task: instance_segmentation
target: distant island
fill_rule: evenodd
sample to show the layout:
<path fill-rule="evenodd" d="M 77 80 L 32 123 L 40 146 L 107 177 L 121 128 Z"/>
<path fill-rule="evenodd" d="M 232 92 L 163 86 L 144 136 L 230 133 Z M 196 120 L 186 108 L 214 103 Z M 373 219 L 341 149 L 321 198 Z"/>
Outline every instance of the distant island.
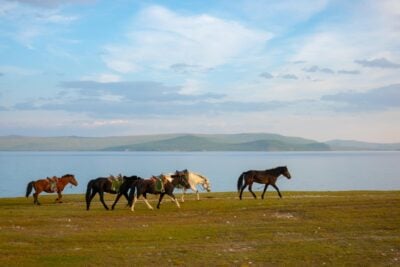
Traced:
<path fill-rule="evenodd" d="M 351 151 L 376 150 L 381 151 L 400 150 L 400 143 L 385 144 L 343 140 L 334 140 L 326 142 L 320 142 L 313 140 L 296 137 L 292 137 L 275 134 L 263 133 L 246 133 L 242 134 L 172 134 L 150 135 L 124 136 L 102 137 L 82 137 L 76 136 L 54 137 L 3 136 L 0 136 L 0 151 Z"/>

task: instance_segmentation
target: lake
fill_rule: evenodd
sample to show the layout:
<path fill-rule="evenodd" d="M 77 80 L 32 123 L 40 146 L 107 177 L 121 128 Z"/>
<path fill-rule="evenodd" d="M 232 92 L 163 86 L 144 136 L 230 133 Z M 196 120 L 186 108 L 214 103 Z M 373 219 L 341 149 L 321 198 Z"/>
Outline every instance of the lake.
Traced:
<path fill-rule="evenodd" d="M 362 190 L 400 190 L 400 152 L 396 151 L 390 152 L 383 152 L 0 152 L 0 197 L 16 197 L 25 195 L 26 185 L 30 181 L 55 175 L 60 176 L 67 173 L 73 173 L 80 184 L 76 187 L 66 187 L 63 193 L 84 193 L 88 180 L 101 176 L 116 175 L 120 173 L 128 176 L 137 175 L 145 178 L 165 172 L 172 172 L 176 170 L 187 169 L 203 174 L 211 180 L 212 191 L 236 191 L 236 184 L 238 176 L 244 171 L 251 169 L 267 169 L 284 165 L 288 166 L 293 178 L 289 180 L 283 177 L 279 178 L 278 185 L 281 191 L 311 191 Z M 261 185 L 255 184 L 253 190 L 263 190 Z M 275 191 L 272 187 L 267 191 Z"/>

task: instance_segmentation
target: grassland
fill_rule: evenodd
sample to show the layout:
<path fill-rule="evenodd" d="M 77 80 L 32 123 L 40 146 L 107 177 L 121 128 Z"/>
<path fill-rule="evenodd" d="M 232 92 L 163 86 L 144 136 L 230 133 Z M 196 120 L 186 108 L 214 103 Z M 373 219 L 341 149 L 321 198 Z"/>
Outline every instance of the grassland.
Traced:
<path fill-rule="evenodd" d="M 0 198 L 0 266 L 180 266 L 318 266 L 400 266 L 400 191 L 377 192 L 363 191 L 359 192 L 284 192 L 284 199 L 278 199 L 274 192 L 270 192 L 265 200 L 246 198 L 239 202 L 236 193 L 204 193 L 201 200 L 197 202 L 191 194 L 179 210 L 169 199 L 163 203 L 160 210 L 148 210 L 144 203 L 137 203 L 135 213 L 128 210 L 122 200 L 114 211 L 105 211 L 96 197 L 89 212 L 84 209 L 83 195 L 65 195 L 63 204 L 53 204 L 54 195 L 41 196 L 42 206 L 34 206 L 31 198 Z M 114 196 L 108 194 L 107 201 L 111 203 Z"/>

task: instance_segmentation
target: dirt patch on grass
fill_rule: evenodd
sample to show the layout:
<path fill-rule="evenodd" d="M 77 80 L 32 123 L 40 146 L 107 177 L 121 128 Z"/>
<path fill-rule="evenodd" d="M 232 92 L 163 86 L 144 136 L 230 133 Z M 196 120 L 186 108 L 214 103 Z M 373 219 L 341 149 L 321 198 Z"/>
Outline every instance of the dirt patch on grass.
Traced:
<path fill-rule="evenodd" d="M 272 217 L 279 219 L 298 220 L 298 216 L 293 213 L 289 212 L 274 212 L 272 215 Z"/>

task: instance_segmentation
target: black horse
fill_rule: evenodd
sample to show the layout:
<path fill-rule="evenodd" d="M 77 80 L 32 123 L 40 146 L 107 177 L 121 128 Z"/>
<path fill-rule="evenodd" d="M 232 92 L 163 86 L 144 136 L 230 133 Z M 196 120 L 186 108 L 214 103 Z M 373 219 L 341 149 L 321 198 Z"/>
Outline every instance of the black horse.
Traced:
<path fill-rule="evenodd" d="M 131 203 L 131 210 L 134 211 L 134 207 L 137 200 L 140 196 L 143 196 L 145 202 L 149 209 L 154 209 L 148 202 L 146 197 L 147 193 L 154 194 L 160 194 L 159 200 L 157 206 L 158 210 L 160 208 L 160 204 L 165 194 L 169 195 L 175 202 L 179 209 L 180 207 L 179 203 L 173 193 L 174 188 L 179 185 L 185 187 L 189 187 L 185 172 L 176 171 L 173 175 L 169 176 L 172 178 L 169 181 L 165 176 L 161 175 L 158 177 L 152 177 L 148 179 L 141 179 L 136 182 L 132 184 L 131 190 L 129 196 L 129 203 Z M 161 179 L 162 186 L 158 188 L 157 183 L 160 181 L 157 179 Z M 134 195 L 136 191 L 136 196 Z"/>
<path fill-rule="evenodd" d="M 141 178 L 137 176 L 132 176 L 128 177 L 126 176 L 122 177 L 123 181 L 120 186 L 118 191 L 114 190 L 112 185 L 112 181 L 107 177 L 100 177 L 89 181 L 87 186 L 86 197 L 86 209 L 89 210 L 91 201 L 98 192 L 101 202 L 106 210 L 110 210 L 104 201 L 104 192 L 113 194 L 117 194 L 116 200 L 112 206 L 112 210 L 113 209 L 121 196 L 124 195 L 128 202 L 129 207 L 132 204 L 129 201 L 129 197 L 128 193 L 134 182 Z"/>
<path fill-rule="evenodd" d="M 276 185 L 277 178 L 281 175 L 283 175 L 289 179 L 292 178 L 286 166 L 277 167 L 276 168 L 263 171 L 251 170 L 242 173 L 239 177 L 237 183 L 237 188 L 240 193 L 239 198 L 242 199 L 242 194 L 244 189 L 249 185 L 249 190 L 256 200 L 256 195 L 252 190 L 252 186 L 253 182 L 260 183 L 265 185 L 261 198 L 264 199 L 264 195 L 266 191 L 268 186 L 270 185 L 274 187 L 278 193 L 279 197 L 282 198 L 281 194 L 278 187 Z M 244 179 L 244 184 L 242 183 Z"/>

